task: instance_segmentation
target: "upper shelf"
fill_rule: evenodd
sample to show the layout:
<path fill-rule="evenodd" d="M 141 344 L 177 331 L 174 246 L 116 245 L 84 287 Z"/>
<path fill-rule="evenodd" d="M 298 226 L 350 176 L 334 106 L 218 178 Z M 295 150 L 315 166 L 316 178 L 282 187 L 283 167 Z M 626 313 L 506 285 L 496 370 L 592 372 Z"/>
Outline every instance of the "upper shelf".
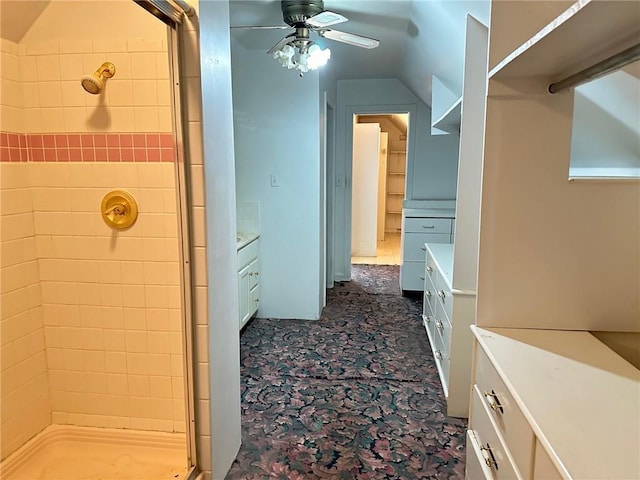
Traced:
<path fill-rule="evenodd" d="M 448 133 L 460 134 L 461 112 L 462 97 L 458 97 L 456 101 L 437 119 L 432 123 L 432 127 L 436 128 Z"/>
<path fill-rule="evenodd" d="M 561 78 L 552 78 L 572 74 L 637 43 L 640 32 L 640 9 L 636 1 L 603 1 L 581 0 L 573 5 L 527 41 L 506 57 L 489 72 L 489 77 L 495 79 L 516 77 L 543 76 L 549 77 L 556 81 Z"/>
<path fill-rule="evenodd" d="M 461 96 L 454 93 L 435 75 L 432 75 L 432 82 L 431 129 L 431 135 L 438 135 L 451 133 L 459 134 L 460 130 L 461 110 Z"/>

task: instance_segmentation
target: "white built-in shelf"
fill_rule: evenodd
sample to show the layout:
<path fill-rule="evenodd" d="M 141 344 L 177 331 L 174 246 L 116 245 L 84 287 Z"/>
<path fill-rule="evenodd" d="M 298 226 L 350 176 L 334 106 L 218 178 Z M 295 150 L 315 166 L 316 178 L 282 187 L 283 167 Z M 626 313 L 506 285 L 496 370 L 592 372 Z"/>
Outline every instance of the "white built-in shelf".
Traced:
<path fill-rule="evenodd" d="M 489 72 L 489 77 L 498 79 L 503 78 L 536 76 L 549 77 L 550 81 L 559 81 L 564 77 L 591 66 L 595 63 L 636 44 L 640 35 L 640 8 L 637 1 L 598 1 L 580 0 L 573 5 L 505 58 Z"/>
<path fill-rule="evenodd" d="M 432 127 L 450 133 L 459 134 L 460 132 L 461 111 L 462 97 L 458 97 L 454 103 L 444 112 L 445 113 L 432 123 Z"/>

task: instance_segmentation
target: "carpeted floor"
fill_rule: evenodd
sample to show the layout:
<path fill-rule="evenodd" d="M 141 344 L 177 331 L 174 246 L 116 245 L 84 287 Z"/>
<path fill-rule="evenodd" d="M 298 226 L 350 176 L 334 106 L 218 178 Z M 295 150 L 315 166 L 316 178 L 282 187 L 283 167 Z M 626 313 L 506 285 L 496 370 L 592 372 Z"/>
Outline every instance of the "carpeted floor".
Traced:
<path fill-rule="evenodd" d="M 421 302 L 419 298 L 401 297 L 398 285 L 398 266 L 353 265 L 352 281 L 339 284 L 329 291 L 327 304 L 320 321 L 253 319 L 241 336 L 242 413 L 242 447 L 228 475 L 228 480 L 271 479 L 303 480 L 320 479 L 463 479 L 464 475 L 465 420 L 446 417 L 443 394 L 421 319 Z"/>

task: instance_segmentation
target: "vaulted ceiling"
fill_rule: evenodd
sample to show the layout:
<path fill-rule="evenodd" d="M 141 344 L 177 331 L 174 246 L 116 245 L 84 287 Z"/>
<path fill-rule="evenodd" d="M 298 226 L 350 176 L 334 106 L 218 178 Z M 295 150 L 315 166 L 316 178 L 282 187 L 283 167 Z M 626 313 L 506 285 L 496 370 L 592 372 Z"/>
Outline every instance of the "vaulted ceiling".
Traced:
<path fill-rule="evenodd" d="M 350 19 L 346 23 L 335 25 L 335 29 L 379 39 L 381 43 L 377 49 L 368 50 L 323 39 L 317 41 L 332 50 L 331 58 L 323 73 L 338 79 L 383 78 L 398 78 L 427 105 L 431 105 L 431 79 L 434 74 L 450 89 L 456 94 L 461 94 L 463 51 L 464 47 L 466 15 L 470 14 L 488 26 L 489 21 L 489 0 L 460 1 L 456 0 L 325 0 L 325 9 L 339 13 Z M 231 26 L 261 25 L 284 25 L 279 0 L 230 0 Z M 246 48 L 266 51 L 291 31 L 285 30 L 258 30 L 232 29 L 232 37 Z"/>
<path fill-rule="evenodd" d="M 324 39 L 317 42 L 331 48 L 332 56 L 322 73 L 333 79 L 398 78 L 426 104 L 431 105 L 431 87 L 432 75 L 436 75 L 455 94 L 461 94 L 462 64 L 466 15 L 470 14 L 488 26 L 490 4 L 488 0 L 325 0 L 325 9 L 341 13 L 350 21 L 337 25 L 335 29 L 380 39 L 380 47 L 368 50 Z M 2 37 L 18 43 L 44 9 L 50 4 L 50 0 L 36 1 L 1 0 L 0 5 L 3 14 L 10 8 L 12 15 L 0 15 Z M 230 0 L 231 25 L 284 25 L 279 0 Z M 233 38 L 247 48 L 266 51 L 291 31 L 285 30 L 258 30 L 232 29 Z"/>

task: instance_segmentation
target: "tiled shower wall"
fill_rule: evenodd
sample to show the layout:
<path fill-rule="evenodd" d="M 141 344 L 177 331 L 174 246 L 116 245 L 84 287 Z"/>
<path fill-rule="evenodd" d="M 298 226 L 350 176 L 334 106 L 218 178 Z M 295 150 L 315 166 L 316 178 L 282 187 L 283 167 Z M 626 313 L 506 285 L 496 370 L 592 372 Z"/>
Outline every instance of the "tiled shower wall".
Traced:
<path fill-rule="evenodd" d="M 18 45 L 2 40 L 2 47 L 16 57 L 3 65 L 2 131 L 23 134 L 2 136 L 7 144 L 17 138 L 18 144 L 0 148 L 2 181 L 2 301 L 2 431 L 3 457 L 47 424 L 50 414 L 54 423 L 177 431 L 185 430 L 175 179 L 167 53 L 164 39 L 81 41 Z M 12 397 L 24 411 L 28 399 L 8 383 L 5 368 L 31 368 L 34 377 L 45 380 L 44 399 L 40 416 L 30 415 L 31 420 L 47 417 L 31 429 L 10 410 L 4 396 Z M 102 222 L 99 209 L 103 195 L 115 188 L 128 190 L 137 199 L 140 213 L 137 223 L 125 231 L 113 231 Z M 89 95 L 79 86 L 79 76 L 93 72 L 105 59 L 116 64 L 116 73 L 101 95 Z M 40 370 L 13 354 L 17 349 L 4 346 L 29 336 L 32 351 L 40 345 Z M 24 298 L 13 291 L 32 285 L 32 294 L 19 312 L 6 306 L 5 295 Z M 14 332 L 5 321 L 26 313 L 39 320 L 19 324 L 34 326 L 33 332 Z M 23 263 L 25 287 L 6 281 L 5 269 L 12 269 Z M 20 98 L 20 104 L 7 105 L 9 98 Z M 6 71 L 12 72 L 11 83 L 4 81 Z M 13 228 L 19 215 L 22 229 Z M 17 66 L 17 72 L 6 69 L 6 65 Z M 34 332 L 38 332 L 44 340 L 38 343 Z M 44 360 L 45 344 L 49 384 Z M 20 374 L 21 383 L 31 377 Z M 30 211 L 13 213 L 16 208 Z"/>
<path fill-rule="evenodd" d="M 0 457 L 4 458 L 32 436 L 51 422 L 51 403 L 46 365 L 45 344 L 35 237 L 34 218 L 29 177 L 29 164 L 21 162 L 10 163 L 0 162 L 0 337 L 1 445 Z M 21 111 L 20 78 L 18 47 L 14 42 L 2 41 L 0 79 L 2 94 L 0 99 L 2 114 L 2 127 L 15 132 L 19 128 Z M 25 161 L 27 156 L 26 148 L 21 149 L 17 133 L 11 136 L 19 157 L 24 154 Z M 9 155 L 8 136 L 2 135 L 2 148 L 3 160 Z"/>

